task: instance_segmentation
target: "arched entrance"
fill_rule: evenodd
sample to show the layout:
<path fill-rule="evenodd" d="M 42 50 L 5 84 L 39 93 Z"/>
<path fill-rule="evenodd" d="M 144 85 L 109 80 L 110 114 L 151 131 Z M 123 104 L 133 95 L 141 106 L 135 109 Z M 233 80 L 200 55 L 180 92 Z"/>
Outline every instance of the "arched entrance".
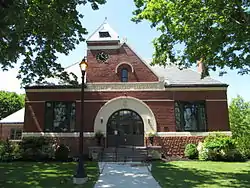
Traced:
<path fill-rule="evenodd" d="M 144 126 L 143 121 L 140 115 L 134 111 L 129 109 L 120 109 L 122 110 L 115 111 L 109 118 L 107 124 L 107 147 L 129 146 L 143 146 L 144 144 Z"/>

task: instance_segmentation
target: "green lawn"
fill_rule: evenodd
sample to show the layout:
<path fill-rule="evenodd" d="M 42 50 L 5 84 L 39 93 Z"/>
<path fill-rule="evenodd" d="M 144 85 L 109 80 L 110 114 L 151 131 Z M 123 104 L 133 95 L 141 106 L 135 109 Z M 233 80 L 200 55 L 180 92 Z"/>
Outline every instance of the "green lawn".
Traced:
<path fill-rule="evenodd" d="M 86 169 L 89 181 L 83 185 L 74 185 L 72 182 L 72 177 L 76 169 L 76 162 L 62 163 L 56 163 L 52 162 L 46 163 L 24 162 L 14 162 L 12 163 L 0 163 L 0 187 L 3 188 L 78 188 L 82 187 L 87 188 L 93 188 L 94 185 L 99 176 L 99 171 L 98 166 L 96 162 L 87 162 Z"/>
<path fill-rule="evenodd" d="M 210 188 L 219 187 L 228 187 L 226 188 L 238 187 L 245 188 L 250 187 L 250 162 L 241 163 L 223 162 L 211 162 L 191 161 L 187 161 L 163 162 L 158 161 L 153 163 L 152 168 L 152 173 L 155 178 L 160 184 L 164 188 L 171 188 L 169 187 L 177 188 L 206 187 Z"/>

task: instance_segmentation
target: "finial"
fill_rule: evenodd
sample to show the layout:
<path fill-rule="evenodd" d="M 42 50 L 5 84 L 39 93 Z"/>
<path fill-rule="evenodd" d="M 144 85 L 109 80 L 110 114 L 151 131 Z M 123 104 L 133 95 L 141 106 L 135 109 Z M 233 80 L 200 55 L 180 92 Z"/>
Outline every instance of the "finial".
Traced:
<path fill-rule="evenodd" d="M 104 23 L 108 22 L 107 21 L 107 17 L 105 17 Z"/>
<path fill-rule="evenodd" d="M 127 37 L 123 37 L 123 42 L 127 43 L 125 42 L 127 42 Z"/>

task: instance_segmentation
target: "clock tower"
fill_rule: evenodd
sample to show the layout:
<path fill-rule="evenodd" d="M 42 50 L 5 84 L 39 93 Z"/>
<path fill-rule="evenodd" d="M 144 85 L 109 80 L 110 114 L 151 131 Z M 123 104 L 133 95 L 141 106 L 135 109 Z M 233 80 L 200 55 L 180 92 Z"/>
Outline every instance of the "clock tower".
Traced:
<path fill-rule="evenodd" d="M 144 62 L 128 45 L 125 41 L 121 41 L 119 35 L 111 28 L 106 19 L 90 36 L 86 41 L 87 45 L 87 58 L 88 62 L 87 77 L 87 82 L 91 83 L 100 82 L 138 82 L 151 82 L 158 81 L 158 77 L 150 70 Z M 146 73 L 148 76 L 144 77 Z"/>

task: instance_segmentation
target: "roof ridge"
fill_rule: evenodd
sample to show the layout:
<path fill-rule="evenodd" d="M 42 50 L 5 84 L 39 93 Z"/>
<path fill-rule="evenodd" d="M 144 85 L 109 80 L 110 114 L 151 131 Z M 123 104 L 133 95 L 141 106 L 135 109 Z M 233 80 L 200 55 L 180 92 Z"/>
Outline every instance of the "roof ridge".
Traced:
<path fill-rule="evenodd" d="M 160 76 L 157 72 L 153 70 L 152 66 L 147 64 L 145 60 L 130 46 L 132 45 L 130 45 L 126 42 L 125 41 L 122 45 L 126 44 L 130 49 L 130 50 L 134 52 L 136 56 L 140 59 L 145 66 L 150 69 L 151 72 L 157 76 L 159 81 L 161 81 L 161 77 Z"/>
<path fill-rule="evenodd" d="M 106 16 L 102 24 L 93 32 L 92 33 L 88 38 L 86 41 L 87 41 L 100 29 L 103 25 L 107 23 L 107 18 Z"/>

